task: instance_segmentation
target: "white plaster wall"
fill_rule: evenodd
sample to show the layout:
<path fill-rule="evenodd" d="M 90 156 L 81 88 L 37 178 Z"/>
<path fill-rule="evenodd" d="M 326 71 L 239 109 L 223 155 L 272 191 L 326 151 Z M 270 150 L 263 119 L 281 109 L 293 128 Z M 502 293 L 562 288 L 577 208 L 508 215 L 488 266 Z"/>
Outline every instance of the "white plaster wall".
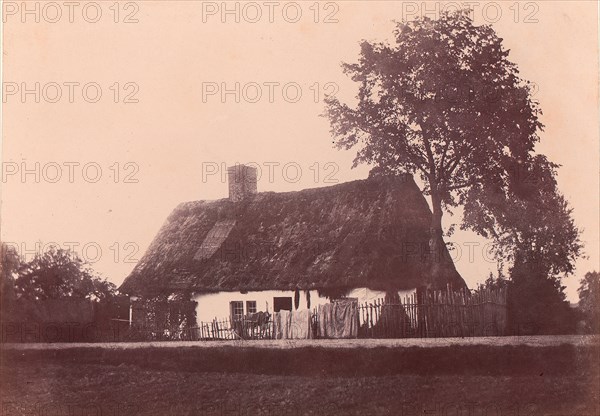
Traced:
<path fill-rule="evenodd" d="M 292 305 L 294 301 L 295 292 L 291 290 L 286 291 L 276 290 L 269 290 L 267 291 L 253 291 L 245 293 L 238 292 L 224 292 L 196 294 L 191 298 L 198 303 L 196 310 L 197 314 L 197 322 L 210 322 L 216 318 L 219 320 L 228 319 L 230 314 L 229 305 L 231 301 L 244 301 L 244 312 L 246 315 L 246 301 L 256 301 L 257 311 L 273 312 L 273 297 L 292 297 Z M 376 299 L 385 298 L 385 292 L 371 290 L 367 288 L 357 288 L 350 291 L 347 297 L 358 298 L 359 305 L 365 302 L 372 302 Z M 310 310 L 314 309 L 319 305 L 328 303 L 331 301 L 323 296 L 319 296 L 318 290 L 310 290 Z M 300 290 L 300 298 L 299 309 L 307 309 L 307 291 Z M 415 289 L 407 291 L 398 291 L 399 294 L 402 298 L 415 292 Z"/>
<path fill-rule="evenodd" d="M 359 305 L 367 302 L 371 303 L 377 299 L 381 299 L 385 298 L 386 292 L 382 291 L 377 291 L 371 290 L 367 288 L 355 288 L 346 296 L 352 298 L 358 298 Z M 401 299 L 404 299 L 404 296 L 410 295 L 416 292 L 416 289 L 413 289 L 405 291 L 397 291 Z"/>
<path fill-rule="evenodd" d="M 244 314 L 246 314 L 246 301 L 256 301 L 257 311 L 273 312 L 273 297 L 291 297 L 293 305 L 295 295 L 295 291 L 268 290 L 270 291 L 253 291 L 243 294 L 240 292 L 223 292 L 213 293 L 197 294 L 191 299 L 199 303 L 196 308 L 197 316 L 197 322 L 209 322 L 216 318 L 220 320 L 228 318 L 230 313 L 229 306 L 231 301 L 244 301 Z M 329 303 L 328 299 L 319 296 L 317 290 L 310 290 L 311 309 L 321 304 Z M 306 291 L 300 290 L 300 296 L 299 309 L 307 309 L 307 300 Z"/>

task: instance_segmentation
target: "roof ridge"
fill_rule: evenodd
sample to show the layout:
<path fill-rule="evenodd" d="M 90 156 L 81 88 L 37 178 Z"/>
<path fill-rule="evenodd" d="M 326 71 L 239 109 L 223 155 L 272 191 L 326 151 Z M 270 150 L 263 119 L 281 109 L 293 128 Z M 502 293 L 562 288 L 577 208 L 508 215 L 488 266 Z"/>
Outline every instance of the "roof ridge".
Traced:
<path fill-rule="evenodd" d="M 248 200 L 261 196 L 274 194 L 279 195 L 288 195 L 306 192 L 308 193 L 331 189 L 338 187 L 348 186 L 354 184 L 370 182 L 393 181 L 403 184 L 412 182 L 416 185 L 412 174 L 405 173 L 404 174 L 394 175 L 384 175 L 370 176 L 366 178 L 332 184 L 330 185 L 305 188 L 299 190 L 285 191 L 260 191 L 253 195 L 248 196 Z M 208 200 L 190 200 L 179 203 L 177 207 L 187 204 L 202 203 L 209 204 L 224 201 L 229 201 L 228 196 L 223 198 Z"/>

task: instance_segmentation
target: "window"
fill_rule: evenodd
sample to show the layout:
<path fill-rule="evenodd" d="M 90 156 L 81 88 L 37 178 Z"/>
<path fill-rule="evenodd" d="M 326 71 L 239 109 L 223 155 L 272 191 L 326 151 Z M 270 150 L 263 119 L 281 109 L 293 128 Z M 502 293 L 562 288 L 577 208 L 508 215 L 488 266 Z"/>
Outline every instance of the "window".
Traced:
<path fill-rule="evenodd" d="M 234 318 L 239 318 L 243 316 L 244 315 L 243 306 L 243 301 L 234 301 L 230 302 L 230 309 L 231 317 Z"/>
<path fill-rule="evenodd" d="M 257 312 L 256 301 L 246 301 L 246 313 L 248 314 L 255 313 Z"/>
<path fill-rule="evenodd" d="M 292 309 L 292 298 L 290 297 L 274 297 L 273 300 L 273 306 L 274 312 L 278 312 L 281 310 L 286 310 L 291 311 Z"/>

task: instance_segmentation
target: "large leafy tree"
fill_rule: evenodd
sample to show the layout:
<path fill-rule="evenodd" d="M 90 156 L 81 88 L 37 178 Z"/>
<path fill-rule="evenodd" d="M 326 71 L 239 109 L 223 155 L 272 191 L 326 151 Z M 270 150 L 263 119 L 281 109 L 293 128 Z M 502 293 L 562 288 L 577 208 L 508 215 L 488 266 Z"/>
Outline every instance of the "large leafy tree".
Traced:
<path fill-rule="evenodd" d="M 507 189 L 514 183 L 510 170 L 519 165 L 529 166 L 535 163 L 533 151 L 543 127 L 538 118 L 541 112 L 533 98 L 531 84 L 520 78 L 517 66 L 508 59 L 509 52 L 502 46 L 502 41 L 490 26 L 474 26 L 467 10 L 443 13 L 437 21 L 424 17 L 408 23 L 398 23 L 393 44 L 362 41 L 359 62 L 343 65 L 344 71 L 359 84 L 357 102 L 351 105 L 333 97 L 328 98 L 326 114 L 330 121 L 332 134 L 338 148 L 358 148 L 354 164 L 369 163 L 377 170 L 395 173 L 407 172 L 419 175 L 425 185 L 424 192 L 430 196 L 432 210 L 430 246 L 434 253 L 443 250 L 442 216 L 445 211 L 461 204 L 465 210 L 478 209 L 489 202 L 478 190 L 491 188 Z M 431 273 L 433 280 L 440 271 L 439 262 L 435 262 Z M 468 228 L 475 223 L 466 222 Z"/>
<path fill-rule="evenodd" d="M 33 300 L 62 299 L 66 298 L 77 299 L 105 300 L 112 298 L 115 294 L 116 289 L 115 285 L 97 276 L 91 268 L 73 252 L 59 248 L 53 247 L 43 253 L 37 253 L 31 261 L 21 265 L 18 271 L 18 276 L 15 282 L 16 291 L 19 298 Z"/>

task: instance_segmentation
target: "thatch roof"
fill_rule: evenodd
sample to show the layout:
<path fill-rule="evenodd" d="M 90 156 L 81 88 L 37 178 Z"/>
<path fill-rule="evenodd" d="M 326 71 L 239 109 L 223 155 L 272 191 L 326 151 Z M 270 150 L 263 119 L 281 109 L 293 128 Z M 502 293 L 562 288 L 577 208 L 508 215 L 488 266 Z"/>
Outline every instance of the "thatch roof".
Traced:
<path fill-rule="evenodd" d="M 429 272 L 434 259 L 427 255 L 431 212 L 421 192 L 410 175 L 390 177 L 376 177 L 325 187 L 285 193 L 262 192 L 235 203 L 228 199 L 182 203 L 172 212 L 145 254 L 120 289 L 123 293 L 153 295 L 181 291 L 269 290 L 274 289 L 332 289 L 366 287 L 376 290 L 399 290 L 425 286 L 444 287 L 449 283 L 456 288 L 466 286 L 448 256 L 442 259 L 442 274 L 433 282 Z"/>

